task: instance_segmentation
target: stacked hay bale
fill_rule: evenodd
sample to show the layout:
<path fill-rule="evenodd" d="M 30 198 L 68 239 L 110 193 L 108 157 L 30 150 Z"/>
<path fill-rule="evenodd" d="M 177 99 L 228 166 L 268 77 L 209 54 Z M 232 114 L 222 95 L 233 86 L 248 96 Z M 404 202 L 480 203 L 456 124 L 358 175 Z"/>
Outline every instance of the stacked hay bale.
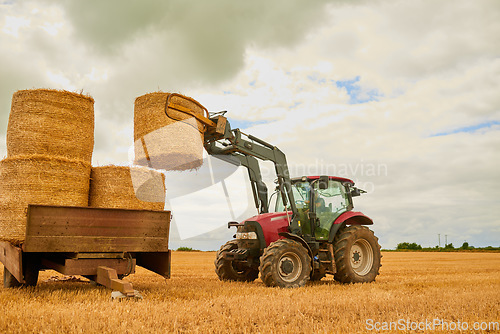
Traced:
<path fill-rule="evenodd" d="M 203 164 L 203 141 L 205 126 L 193 116 L 179 110 L 189 110 L 194 114 L 200 116 L 207 116 L 208 112 L 202 105 L 193 99 L 179 94 L 157 92 L 144 95 L 136 98 L 134 109 L 134 141 L 135 163 L 139 165 L 168 170 L 186 170 L 198 168 Z"/>
<path fill-rule="evenodd" d="M 26 210 L 29 204 L 80 206 L 86 206 L 88 202 L 89 180 L 90 165 L 82 161 L 38 155 L 22 156 L 8 158 L 0 161 L 0 238 L 15 244 L 21 243 L 24 239 L 26 227 Z"/>
<path fill-rule="evenodd" d="M 87 206 L 92 153 L 94 142 L 94 100 L 88 96 L 65 91 L 39 89 L 18 91 L 13 96 L 7 132 L 7 158 L 0 162 L 0 240 L 6 240 L 18 245 L 24 241 L 26 218 L 26 211 L 28 204 Z"/>
<path fill-rule="evenodd" d="M 112 208 L 152 210 L 160 211 L 164 209 L 165 201 L 165 192 L 164 175 L 156 171 L 143 167 L 102 166 L 102 167 L 92 167 L 89 197 L 89 204 L 91 207 Z"/>
<path fill-rule="evenodd" d="M 25 90 L 16 92 L 13 96 L 7 131 L 7 154 L 9 158 L 21 155 L 45 155 L 53 157 L 62 157 L 91 163 L 94 143 L 94 101 L 92 97 L 80 94 L 63 91 L 43 89 Z"/>

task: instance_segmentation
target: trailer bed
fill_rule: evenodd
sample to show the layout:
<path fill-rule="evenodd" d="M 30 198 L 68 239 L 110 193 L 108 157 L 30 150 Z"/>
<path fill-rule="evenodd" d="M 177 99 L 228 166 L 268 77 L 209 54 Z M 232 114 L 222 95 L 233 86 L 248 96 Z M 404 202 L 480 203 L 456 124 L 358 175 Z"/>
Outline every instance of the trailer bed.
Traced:
<path fill-rule="evenodd" d="M 135 272 L 135 266 L 139 265 L 161 275 L 166 278 L 170 278 L 170 265 L 171 255 L 168 245 L 170 221 L 171 215 L 170 211 L 157 211 L 60 206 L 28 205 L 25 241 L 19 247 L 6 242 L 0 242 L 0 260 L 4 265 L 6 270 L 20 283 L 29 283 L 26 278 L 33 277 L 35 270 L 37 278 L 39 269 L 52 269 L 66 275 L 80 275 L 106 282 L 114 286 L 118 284 L 112 276 L 129 274 Z M 97 277 L 99 273 L 107 277 Z"/>

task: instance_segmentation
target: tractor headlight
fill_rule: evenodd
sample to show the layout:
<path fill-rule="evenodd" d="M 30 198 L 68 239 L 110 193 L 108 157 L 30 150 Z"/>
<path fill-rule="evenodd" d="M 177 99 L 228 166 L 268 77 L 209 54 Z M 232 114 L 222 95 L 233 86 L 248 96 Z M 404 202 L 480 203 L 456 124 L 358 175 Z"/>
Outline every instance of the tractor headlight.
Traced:
<path fill-rule="evenodd" d="M 257 236 L 258 235 L 254 232 L 237 232 L 236 235 L 236 239 L 258 239 Z"/>

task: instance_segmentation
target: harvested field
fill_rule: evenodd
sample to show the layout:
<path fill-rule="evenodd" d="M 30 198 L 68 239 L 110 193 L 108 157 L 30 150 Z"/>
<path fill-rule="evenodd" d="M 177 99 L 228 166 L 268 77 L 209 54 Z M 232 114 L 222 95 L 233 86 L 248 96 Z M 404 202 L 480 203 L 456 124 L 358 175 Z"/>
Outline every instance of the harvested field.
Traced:
<path fill-rule="evenodd" d="M 108 208 L 116 208 L 146 210 L 163 210 L 165 203 L 165 192 L 164 175 L 158 172 L 142 167 L 102 166 L 102 167 L 92 167 L 89 196 L 89 206 L 93 207 Z"/>
<path fill-rule="evenodd" d="M 90 164 L 94 145 L 94 101 L 92 97 L 72 92 L 47 89 L 19 90 L 13 96 L 7 131 L 7 153 L 9 158 L 20 155 L 46 155 L 56 157 L 61 157 L 78 160 L 82 160 Z"/>
<path fill-rule="evenodd" d="M 110 301 L 110 290 L 79 282 L 48 280 L 55 272 L 49 271 L 41 273 L 38 286 L 34 289 L 16 290 L 0 289 L 0 302 L 3 312 L 0 322 L 0 332 L 19 333 L 43 332 L 48 333 L 110 333 L 114 332 L 181 333 L 361 333 L 378 332 L 372 326 L 383 326 L 383 322 L 398 322 L 401 318 L 405 325 L 414 326 L 436 319 L 442 320 L 450 326 L 467 323 L 471 330 L 473 325 L 494 328 L 500 323 L 500 253 L 384 253 L 381 274 L 375 283 L 354 285 L 341 285 L 329 279 L 309 284 L 304 288 L 289 290 L 265 287 L 260 280 L 250 283 L 219 282 L 213 270 L 214 252 L 173 252 L 171 280 L 167 280 L 140 268 L 137 273 L 127 278 L 145 296 L 143 301 Z M 379 332 L 458 332 L 436 327 L 432 330 L 397 330 Z"/>
<path fill-rule="evenodd" d="M 26 210 L 29 204 L 81 206 L 87 206 L 89 189 L 90 165 L 82 161 L 38 155 L 31 156 L 21 156 L 0 160 L 0 240 L 5 240 L 17 244 L 24 240 L 26 225 Z"/>
<path fill-rule="evenodd" d="M 193 99 L 179 95 L 171 95 L 167 93 L 157 92 L 144 95 L 136 98 L 134 109 L 134 136 L 135 164 L 168 170 L 187 170 L 201 167 L 203 156 L 203 149 L 204 125 L 193 117 L 177 110 L 173 107 L 187 108 L 199 116 L 206 116 L 207 110 Z M 148 156 L 152 165 L 148 163 Z M 167 102 L 170 107 L 166 108 Z"/>

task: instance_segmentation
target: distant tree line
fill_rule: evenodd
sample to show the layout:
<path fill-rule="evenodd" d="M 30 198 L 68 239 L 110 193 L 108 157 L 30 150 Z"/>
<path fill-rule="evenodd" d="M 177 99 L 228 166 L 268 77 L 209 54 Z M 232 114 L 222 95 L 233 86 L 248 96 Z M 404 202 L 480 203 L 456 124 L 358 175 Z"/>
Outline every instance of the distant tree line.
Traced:
<path fill-rule="evenodd" d="M 475 249 L 488 250 L 500 250 L 500 247 L 493 247 L 491 246 L 475 248 L 474 246 L 470 246 L 468 242 L 464 242 L 461 247 L 457 248 L 454 247 L 452 243 L 447 244 L 443 247 L 436 246 L 433 248 L 423 248 L 421 245 L 414 242 L 412 243 L 407 242 L 403 242 L 397 244 L 396 250 L 428 250 L 426 251 L 435 250 L 471 250 Z"/>

